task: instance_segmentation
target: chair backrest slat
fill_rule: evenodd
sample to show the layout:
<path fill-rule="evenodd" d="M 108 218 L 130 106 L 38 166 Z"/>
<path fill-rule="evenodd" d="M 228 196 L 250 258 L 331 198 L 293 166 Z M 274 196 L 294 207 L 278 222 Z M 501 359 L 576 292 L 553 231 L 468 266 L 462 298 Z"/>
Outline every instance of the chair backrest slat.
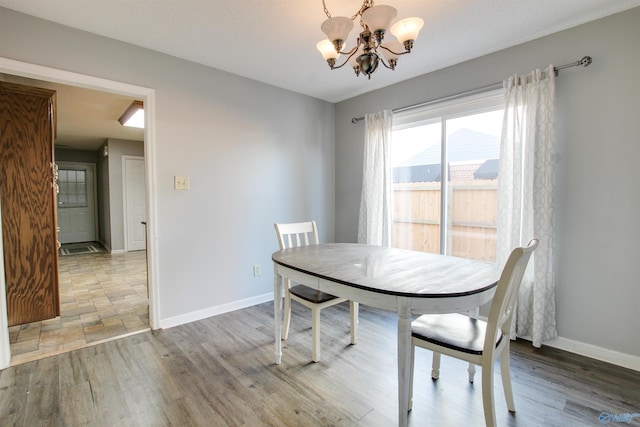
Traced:
<path fill-rule="evenodd" d="M 294 247 L 305 246 L 312 244 L 319 244 L 319 240 L 317 228 L 315 221 L 307 221 L 309 222 L 304 222 L 284 224 L 274 224 L 278 238 L 279 245 L 281 250 Z"/>

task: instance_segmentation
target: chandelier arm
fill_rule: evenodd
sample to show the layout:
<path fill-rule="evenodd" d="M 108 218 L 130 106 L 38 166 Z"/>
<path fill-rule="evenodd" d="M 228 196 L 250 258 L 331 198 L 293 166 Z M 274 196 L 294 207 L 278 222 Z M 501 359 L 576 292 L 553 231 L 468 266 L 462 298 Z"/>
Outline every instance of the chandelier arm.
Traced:
<path fill-rule="evenodd" d="M 387 68 L 393 70 L 396 68 L 392 66 L 387 64 L 384 59 L 384 57 L 379 55 L 378 57 L 379 61 L 380 62 Z"/>
<path fill-rule="evenodd" d="M 348 59 L 346 60 L 341 64 L 337 66 L 335 66 L 335 65 L 331 67 L 331 70 L 338 69 L 342 67 L 348 63 Z"/>
<path fill-rule="evenodd" d="M 405 51 L 400 53 L 396 52 L 395 52 L 387 47 L 381 44 L 377 47 L 382 48 L 395 55 L 402 55 L 410 53 L 412 51 L 406 50 Z"/>
<path fill-rule="evenodd" d="M 360 45 L 357 45 L 351 49 L 351 50 L 347 52 L 343 52 L 341 51 L 337 53 L 344 55 L 349 55 L 347 59 L 347 60 L 350 59 L 357 50 L 359 46 Z"/>
<path fill-rule="evenodd" d="M 337 69 L 342 67 L 348 63 L 352 56 L 356 53 L 358 46 L 355 46 L 350 52 L 346 53 L 343 54 L 348 55 L 349 55 L 341 65 L 337 66 L 332 66 L 331 69 Z"/>

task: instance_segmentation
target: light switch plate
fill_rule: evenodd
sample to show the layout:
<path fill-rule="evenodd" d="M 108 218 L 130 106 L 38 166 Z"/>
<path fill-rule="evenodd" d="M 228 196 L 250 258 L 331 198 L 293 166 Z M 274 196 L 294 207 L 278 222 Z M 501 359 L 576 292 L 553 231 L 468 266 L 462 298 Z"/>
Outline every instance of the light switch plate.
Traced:
<path fill-rule="evenodd" d="M 179 190 L 188 190 L 190 187 L 189 176 L 174 176 L 174 189 Z"/>

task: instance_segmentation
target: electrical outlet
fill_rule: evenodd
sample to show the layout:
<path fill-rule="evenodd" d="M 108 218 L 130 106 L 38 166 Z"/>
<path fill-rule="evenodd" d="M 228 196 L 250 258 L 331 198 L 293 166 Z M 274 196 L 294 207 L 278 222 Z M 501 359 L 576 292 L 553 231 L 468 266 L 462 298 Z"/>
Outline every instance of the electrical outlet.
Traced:
<path fill-rule="evenodd" d="M 187 190 L 191 187 L 190 186 L 189 176 L 174 176 L 174 189 L 179 190 Z"/>
<path fill-rule="evenodd" d="M 261 274 L 261 266 L 256 264 L 256 265 L 253 266 L 253 275 L 256 276 L 260 276 Z"/>

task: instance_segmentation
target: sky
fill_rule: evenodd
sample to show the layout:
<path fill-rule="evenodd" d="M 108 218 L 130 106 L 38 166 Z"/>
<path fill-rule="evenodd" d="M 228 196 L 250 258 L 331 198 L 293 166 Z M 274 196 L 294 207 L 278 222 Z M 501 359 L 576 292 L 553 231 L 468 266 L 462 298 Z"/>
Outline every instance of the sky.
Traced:
<path fill-rule="evenodd" d="M 435 123 L 393 131 L 392 154 L 392 162 L 394 166 L 435 144 L 440 144 L 441 136 L 441 121 L 437 118 Z M 500 137 L 501 133 L 503 114 L 503 109 L 450 119 L 445 120 L 448 136 L 463 128 L 495 136 Z"/>

